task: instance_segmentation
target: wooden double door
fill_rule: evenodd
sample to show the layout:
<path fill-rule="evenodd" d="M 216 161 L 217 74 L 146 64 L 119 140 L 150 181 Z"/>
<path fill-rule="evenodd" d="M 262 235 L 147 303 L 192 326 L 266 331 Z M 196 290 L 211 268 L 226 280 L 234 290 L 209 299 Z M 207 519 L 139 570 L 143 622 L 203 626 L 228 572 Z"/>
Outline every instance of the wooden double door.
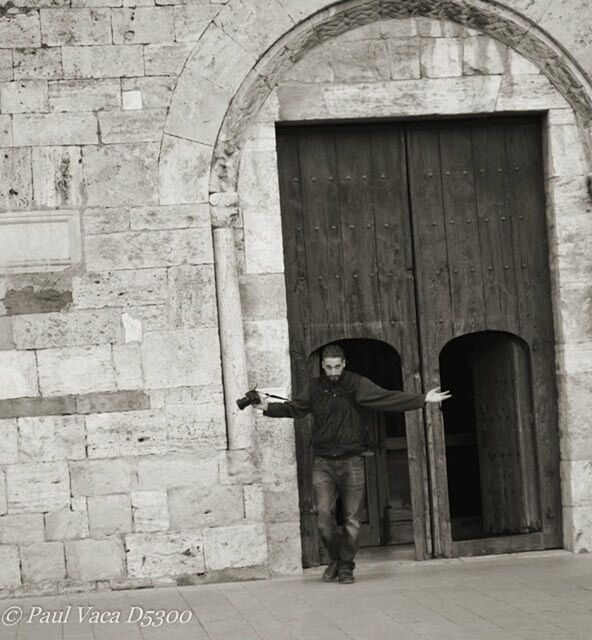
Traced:
<path fill-rule="evenodd" d="M 561 547 L 561 517 L 552 318 L 546 232 L 540 119 L 525 117 L 403 123 L 281 127 L 277 131 L 277 142 L 293 387 L 300 390 L 306 378 L 318 372 L 320 348 L 330 342 L 342 342 L 351 368 L 384 386 L 418 393 L 442 384 L 452 389 L 453 401 L 400 416 L 367 412 L 372 446 L 366 462 L 368 493 L 362 543 L 369 545 L 414 542 L 417 558 Z M 296 428 L 304 566 L 319 563 L 319 545 L 311 480 L 310 420 L 305 418 Z"/>

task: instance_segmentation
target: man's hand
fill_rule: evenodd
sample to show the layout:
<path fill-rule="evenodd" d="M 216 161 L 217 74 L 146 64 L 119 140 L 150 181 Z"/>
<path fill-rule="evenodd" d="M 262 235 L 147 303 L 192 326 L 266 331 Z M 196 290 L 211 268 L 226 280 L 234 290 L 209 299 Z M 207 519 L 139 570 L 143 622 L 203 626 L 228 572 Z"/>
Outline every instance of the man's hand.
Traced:
<path fill-rule="evenodd" d="M 446 391 L 442 392 L 438 386 L 436 388 L 429 390 L 426 395 L 425 400 L 426 403 L 439 403 L 452 397 L 450 392 Z"/>
<path fill-rule="evenodd" d="M 261 394 L 259 392 L 258 395 L 259 399 L 259 403 L 253 406 L 254 408 L 260 411 L 265 411 L 268 407 L 268 403 L 267 399 L 263 398 Z"/>

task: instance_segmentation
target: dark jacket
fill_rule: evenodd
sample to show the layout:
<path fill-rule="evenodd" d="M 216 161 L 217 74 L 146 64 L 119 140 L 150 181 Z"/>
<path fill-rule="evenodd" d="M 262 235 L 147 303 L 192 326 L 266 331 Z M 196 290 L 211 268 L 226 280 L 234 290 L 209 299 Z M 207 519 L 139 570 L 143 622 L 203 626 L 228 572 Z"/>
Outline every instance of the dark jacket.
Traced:
<path fill-rule="evenodd" d="M 419 395 L 381 388 L 368 379 L 353 372 L 344 371 L 337 382 L 333 383 L 324 375 L 310 380 L 301 394 L 290 402 L 270 403 L 264 415 L 271 417 L 286 417 L 301 418 L 312 412 L 314 422 L 312 440 L 315 455 L 326 457 L 344 457 L 361 453 L 368 447 L 368 432 L 363 423 L 359 407 L 367 407 L 375 410 L 401 412 L 421 408 L 425 401 L 425 395 Z"/>

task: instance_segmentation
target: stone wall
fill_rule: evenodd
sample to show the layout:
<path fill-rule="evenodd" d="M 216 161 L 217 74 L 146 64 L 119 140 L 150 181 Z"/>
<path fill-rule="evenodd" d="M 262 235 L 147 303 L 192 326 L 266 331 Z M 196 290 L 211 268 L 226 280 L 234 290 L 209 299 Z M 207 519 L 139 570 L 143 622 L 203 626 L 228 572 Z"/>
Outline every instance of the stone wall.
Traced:
<path fill-rule="evenodd" d="M 0 4 L 0 430 L 5 446 L 0 454 L 0 591 L 10 594 L 161 584 L 299 571 L 299 526 L 293 434 L 290 422 L 259 419 L 256 448 L 229 450 L 230 414 L 224 410 L 220 336 L 247 343 L 249 381 L 287 394 L 290 386 L 273 124 L 277 119 L 344 116 L 371 117 L 382 103 L 392 103 L 394 90 L 440 96 L 433 113 L 539 109 L 554 111 L 549 143 L 554 162 L 549 180 L 559 349 L 567 541 L 577 550 L 592 545 L 592 501 L 587 491 L 592 437 L 588 431 L 591 336 L 584 310 L 589 302 L 590 263 L 582 243 L 590 232 L 584 136 L 590 120 L 576 119 L 570 105 L 587 104 L 575 80 L 589 74 L 592 45 L 583 19 L 587 0 L 510 0 L 494 8 L 479 0 L 377 2 L 349 0 L 327 10 L 328 0 L 219 1 L 187 3 L 181 0 L 17 0 Z M 222 327 L 218 320 L 229 293 L 216 279 L 212 226 L 231 228 L 237 239 L 244 327 Z M 579 61 L 583 68 L 541 46 L 530 19 L 536 20 Z M 226 221 L 216 213 L 220 190 L 240 191 L 240 214 Z M 503 39 L 529 43 L 532 61 L 517 56 Z M 248 138 L 243 148 L 227 133 L 234 125 Z M 265 53 L 279 39 L 281 64 L 267 66 L 277 52 Z M 358 20 L 368 23 L 366 36 L 352 30 Z M 241 188 L 227 177 L 241 166 Z M 496 41 L 482 37 L 483 29 L 500 35 Z M 554 77 L 555 89 L 539 71 Z"/>

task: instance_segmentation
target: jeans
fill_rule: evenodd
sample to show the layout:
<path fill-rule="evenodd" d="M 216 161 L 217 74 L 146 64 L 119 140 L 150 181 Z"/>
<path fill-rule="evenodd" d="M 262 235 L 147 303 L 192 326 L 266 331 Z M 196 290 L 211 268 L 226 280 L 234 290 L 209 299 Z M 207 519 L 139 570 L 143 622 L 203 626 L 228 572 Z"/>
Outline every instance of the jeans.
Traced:
<path fill-rule="evenodd" d="M 355 565 L 354 560 L 358 547 L 362 511 L 365 494 L 365 466 L 363 456 L 357 455 L 346 459 L 334 460 L 315 456 L 313 467 L 313 486 L 315 497 L 319 530 L 324 544 L 328 551 L 332 561 L 353 569 Z M 338 496 L 341 498 L 343 517 L 343 527 L 341 531 L 338 529 L 335 518 L 335 508 Z"/>

